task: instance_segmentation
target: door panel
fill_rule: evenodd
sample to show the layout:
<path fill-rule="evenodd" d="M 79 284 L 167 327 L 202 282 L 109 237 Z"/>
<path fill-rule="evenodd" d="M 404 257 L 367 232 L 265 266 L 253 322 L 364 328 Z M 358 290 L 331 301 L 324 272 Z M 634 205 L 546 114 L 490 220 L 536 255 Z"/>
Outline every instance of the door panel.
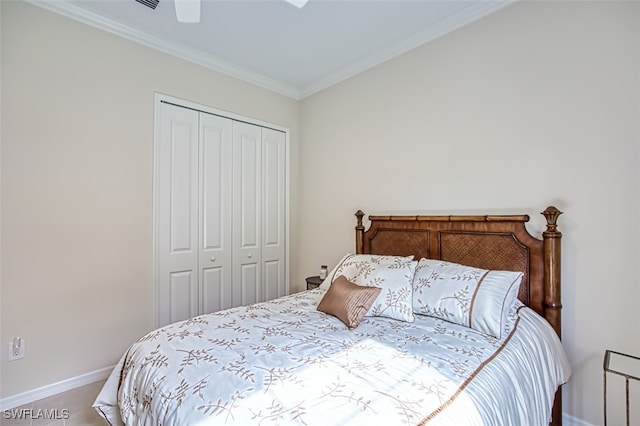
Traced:
<path fill-rule="evenodd" d="M 215 301 L 212 294 L 232 294 L 232 189 L 232 120 L 205 113 L 200 114 L 200 165 L 199 169 L 200 193 L 200 247 L 199 264 L 201 276 L 200 303 L 200 314 L 208 313 L 232 306 L 230 301 Z"/>
<path fill-rule="evenodd" d="M 261 128 L 257 126 L 234 121 L 233 126 L 233 220 L 234 242 L 233 276 L 241 280 L 234 285 L 234 306 L 247 303 L 255 298 L 254 302 L 265 300 L 261 292 L 256 296 L 249 296 L 248 293 L 255 294 L 261 282 L 261 224 L 260 217 L 261 197 Z"/>
<path fill-rule="evenodd" d="M 194 290 L 197 284 L 195 271 L 190 270 L 170 273 L 170 309 L 169 324 L 178 321 L 190 318 L 197 315 L 197 302 Z"/>
<path fill-rule="evenodd" d="M 238 277 L 240 281 L 236 283 L 240 290 L 240 303 L 236 306 L 243 305 L 249 305 L 261 301 L 262 297 L 258 279 L 259 275 L 259 265 L 255 262 L 251 263 L 246 263 L 241 266 L 241 273 Z"/>
<path fill-rule="evenodd" d="M 160 104 L 160 133 L 156 148 L 157 162 L 156 180 L 157 184 L 157 225 L 158 301 L 157 322 L 159 326 L 170 323 L 176 318 L 196 312 L 191 304 L 197 297 L 198 232 L 198 215 L 197 211 L 198 193 L 198 113 L 193 111 L 166 104 Z M 183 296 L 178 295 L 178 288 L 185 292 Z"/>
<path fill-rule="evenodd" d="M 202 288 L 203 290 L 202 297 L 204 309 L 204 313 L 214 312 L 232 307 L 231 293 L 232 289 L 228 282 L 224 280 L 225 272 L 223 268 L 217 268 L 203 268 L 202 273 Z"/>
<path fill-rule="evenodd" d="M 285 133 L 265 128 L 262 131 L 262 176 L 263 182 L 262 187 L 263 195 L 262 224 L 263 234 L 261 255 L 263 264 L 265 293 L 266 300 L 285 295 L 287 291 L 286 286 L 285 267 L 286 249 L 286 185 L 285 181 L 286 143 Z"/>
<path fill-rule="evenodd" d="M 265 300 L 271 300 L 280 297 L 284 295 L 283 289 L 284 285 L 284 277 L 283 275 L 284 269 L 282 265 L 283 261 L 278 259 L 271 261 L 265 261 L 264 265 L 263 284 L 265 296 Z"/>
<path fill-rule="evenodd" d="M 176 121 L 172 123 L 171 130 L 172 134 L 169 141 L 170 145 L 170 187 L 169 198 L 171 212 L 169 221 L 170 237 L 170 253 L 191 252 L 195 249 L 195 233 L 192 218 L 196 212 L 193 195 L 193 170 L 196 170 L 193 163 L 194 157 L 197 158 L 197 147 L 193 142 L 193 123 Z"/>

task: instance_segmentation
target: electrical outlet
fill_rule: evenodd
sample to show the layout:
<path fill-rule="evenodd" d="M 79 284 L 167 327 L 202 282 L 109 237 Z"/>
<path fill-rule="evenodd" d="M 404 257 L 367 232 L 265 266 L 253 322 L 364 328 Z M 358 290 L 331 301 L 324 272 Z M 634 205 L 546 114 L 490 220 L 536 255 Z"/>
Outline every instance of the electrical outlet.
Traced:
<path fill-rule="evenodd" d="M 8 357 L 8 361 L 17 360 L 26 357 L 26 340 L 19 337 L 15 337 L 12 341 L 8 343 L 8 350 L 9 348 Z"/>

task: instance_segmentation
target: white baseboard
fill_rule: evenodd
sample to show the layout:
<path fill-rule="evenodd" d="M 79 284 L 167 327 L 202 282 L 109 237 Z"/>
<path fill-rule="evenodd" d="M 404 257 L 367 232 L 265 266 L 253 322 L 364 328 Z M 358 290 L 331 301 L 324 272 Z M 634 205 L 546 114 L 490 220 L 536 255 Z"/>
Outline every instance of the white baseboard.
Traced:
<path fill-rule="evenodd" d="M 562 418 L 563 426 L 596 426 L 576 417 L 570 415 L 566 413 L 563 413 Z"/>
<path fill-rule="evenodd" d="M 107 378 L 115 366 L 112 366 L 97 370 L 68 379 L 48 385 L 28 391 L 15 395 L 0 399 L 0 411 L 17 407 L 64 392 L 105 379 Z"/>

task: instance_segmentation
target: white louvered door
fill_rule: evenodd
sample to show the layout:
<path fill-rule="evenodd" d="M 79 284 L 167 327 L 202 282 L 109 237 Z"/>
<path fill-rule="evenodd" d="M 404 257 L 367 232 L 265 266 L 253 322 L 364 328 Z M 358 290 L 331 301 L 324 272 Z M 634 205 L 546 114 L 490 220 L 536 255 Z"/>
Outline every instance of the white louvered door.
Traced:
<path fill-rule="evenodd" d="M 286 234 L 287 199 L 286 184 L 286 132 L 164 102 L 159 102 L 156 129 L 155 211 L 156 325 L 160 326 L 197 315 L 280 297 L 288 293 Z"/>

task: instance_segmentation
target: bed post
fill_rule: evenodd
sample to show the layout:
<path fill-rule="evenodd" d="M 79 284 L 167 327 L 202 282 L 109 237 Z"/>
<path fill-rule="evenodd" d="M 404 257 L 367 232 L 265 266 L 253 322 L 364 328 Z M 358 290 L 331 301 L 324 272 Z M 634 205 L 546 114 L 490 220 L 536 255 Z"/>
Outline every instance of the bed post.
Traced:
<path fill-rule="evenodd" d="M 356 254 L 363 254 L 363 241 L 364 237 L 363 237 L 365 229 L 363 225 L 362 220 L 365 214 L 360 209 L 354 214 L 357 218 L 357 226 L 355 227 L 356 233 Z"/>
<path fill-rule="evenodd" d="M 561 338 L 561 311 L 562 307 L 561 298 L 561 242 L 562 234 L 557 229 L 557 219 L 563 213 L 553 206 L 549 206 L 546 210 L 542 212 L 547 222 L 547 229 L 543 233 L 544 263 L 544 285 L 545 289 L 544 304 L 544 315 L 556 332 Z M 558 388 L 556 392 L 552 413 L 551 425 L 562 425 L 562 389 Z"/>
<path fill-rule="evenodd" d="M 562 233 L 557 230 L 557 218 L 563 213 L 553 206 L 549 206 L 546 210 L 542 212 L 547 221 L 547 229 L 543 233 L 545 294 L 544 299 L 544 315 L 560 338 L 561 336 L 561 311 L 562 307 L 561 298 L 561 244 Z"/>

